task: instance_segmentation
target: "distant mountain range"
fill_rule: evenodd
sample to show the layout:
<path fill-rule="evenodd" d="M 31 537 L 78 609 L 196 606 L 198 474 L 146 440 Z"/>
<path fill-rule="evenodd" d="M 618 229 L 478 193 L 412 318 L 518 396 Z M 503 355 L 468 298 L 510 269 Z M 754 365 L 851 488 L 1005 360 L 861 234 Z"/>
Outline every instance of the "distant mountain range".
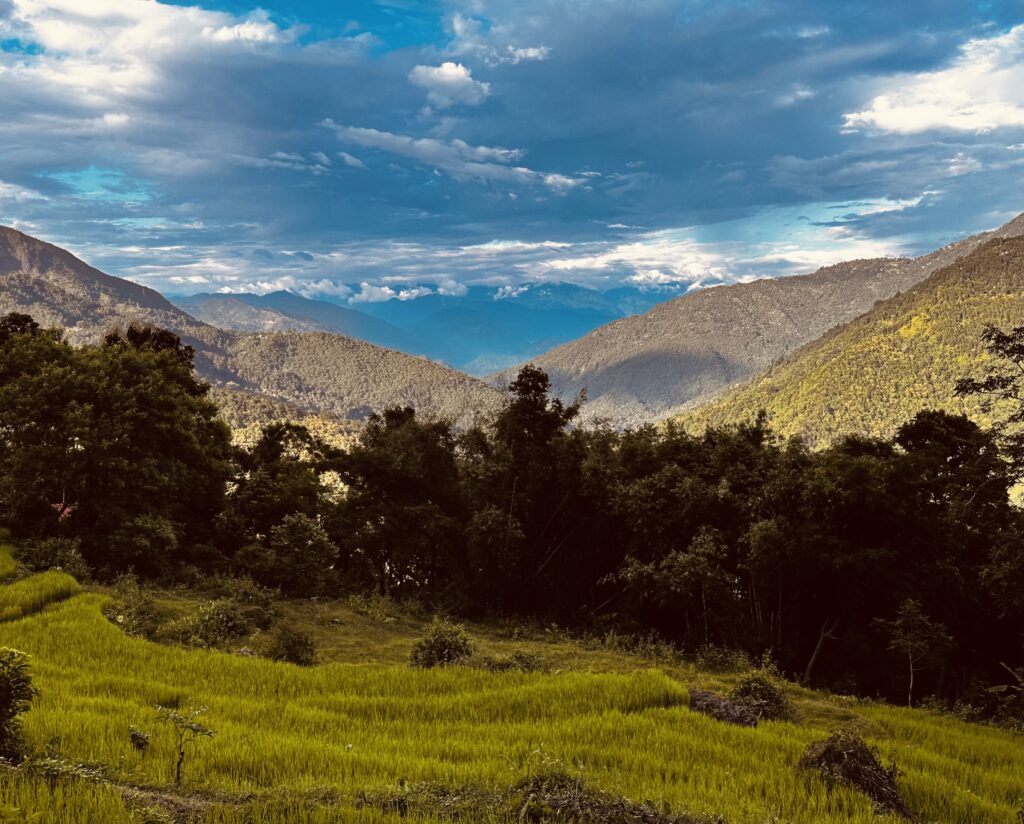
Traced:
<path fill-rule="evenodd" d="M 808 344 L 760 376 L 683 416 L 684 423 L 697 427 L 749 420 L 760 408 L 768 412 L 772 426 L 784 436 L 799 435 L 813 445 L 826 445 L 847 434 L 890 436 L 899 425 L 923 408 L 967 413 L 980 422 L 988 423 L 977 402 L 953 397 L 955 380 L 968 376 L 977 377 L 986 357 L 979 335 L 988 323 L 1007 329 L 1024 325 L 1024 220 L 1023 215 L 1000 231 L 1000 235 L 935 273 L 910 290 L 877 305 L 870 312 Z"/>
<path fill-rule="evenodd" d="M 331 299 L 310 299 L 284 291 L 267 294 L 202 294 L 173 298 L 176 305 L 195 317 L 217 327 L 245 331 L 323 331 L 347 335 L 381 346 L 433 359 L 475 375 L 483 375 L 523 362 L 606 323 L 646 309 L 678 292 L 624 287 L 604 292 L 565 283 L 525 284 L 514 289 L 474 286 L 461 295 L 430 294 L 413 299 L 358 303 L 358 309 Z"/>
<path fill-rule="evenodd" d="M 532 360 L 550 375 L 556 392 L 566 400 L 587 389 L 586 414 L 591 418 L 603 418 L 615 425 L 635 425 L 660 420 L 710 400 L 731 386 L 754 376 L 791 352 L 871 309 L 873 305 L 911 287 L 993 238 L 1024 234 L 1024 219 L 1018 218 L 1000 229 L 965 239 L 919 258 L 858 260 L 827 267 L 807 276 L 774 278 L 705 289 L 658 305 L 641 315 L 614 322 Z M 493 376 L 494 380 L 506 380 L 510 371 Z"/>
<path fill-rule="evenodd" d="M 64 250 L 12 229 L 0 226 L 0 312 L 20 311 L 30 313 L 43 325 L 64 327 L 73 342 L 97 341 L 111 327 L 137 321 L 173 330 L 196 349 L 196 368 L 202 376 L 224 390 L 259 394 L 307 412 L 323 413 L 360 421 L 372 411 L 394 404 L 410 404 L 422 412 L 468 422 L 477 413 L 496 408 L 500 393 L 478 380 L 438 364 L 338 334 L 304 331 L 243 332 L 216 328 L 191 316 L 151 289 L 100 272 Z M 273 408 L 251 404 L 240 404 L 251 409 Z"/>

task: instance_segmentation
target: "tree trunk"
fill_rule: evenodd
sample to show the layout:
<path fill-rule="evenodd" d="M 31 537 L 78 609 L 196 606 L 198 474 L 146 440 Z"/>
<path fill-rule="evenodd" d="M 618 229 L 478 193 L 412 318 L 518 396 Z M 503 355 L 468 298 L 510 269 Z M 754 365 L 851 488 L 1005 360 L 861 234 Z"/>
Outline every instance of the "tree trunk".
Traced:
<path fill-rule="evenodd" d="M 804 686 L 809 685 L 813 669 L 823 647 L 825 640 L 834 638 L 833 632 L 838 624 L 838 619 L 830 626 L 827 617 L 821 627 L 818 640 L 811 656 L 805 669 L 801 682 Z"/>
<path fill-rule="evenodd" d="M 908 655 L 908 667 L 909 671 L 908 690 L 908 707 L 912 707 L 912 697 L 914 682 L 914 663 L 912 655 Z"/>

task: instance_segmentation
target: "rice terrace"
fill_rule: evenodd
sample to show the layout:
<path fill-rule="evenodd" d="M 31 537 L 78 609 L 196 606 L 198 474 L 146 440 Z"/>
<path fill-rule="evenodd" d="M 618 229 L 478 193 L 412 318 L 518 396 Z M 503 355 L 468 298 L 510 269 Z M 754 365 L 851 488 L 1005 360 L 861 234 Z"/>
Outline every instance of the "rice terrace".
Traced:
<path fill-rule="evenodd" d="M 839 724 L 859 728 L 903 772 L 898 782 L 907 804 L 922 821 L 1015 822 L 1019 820 L 1024 752 L 1018 735 L 920 711 L 893 708 L 791 687 L 797 721 L 761 722 L 755 729 L 729 726 L 689 710 L 688 690 L 697 686 L 727 691 L 737 676 L 708 674 L 681 662 L 621 651 L 613 645 L 540 639 L 523 644 L 482 629 L 481 640 L 492 655 L 525 648 L 559 666 L 552 672 L 493 672 L 473 667 L 410 670 L 400 656 L 413 642 L 405 620 L 398 626 L 344 607 L 327 608 L 319 617 L 334 633 L 388 637 L 386 661 L 356 664 L 340 659 L 311 669 L 215 651 L 172 648 L 127 636 L 102 614 L 108 595 L 80 591 L 69 576 L 45 572 L 3 586 L 2 644 L 28 651 L 40 697 L 26 716 L 25 734 L 34 749 L 58 748 L 63 758 L 59 780 L 44 761 L 27 774 L 3 777 L 4 821 L 88 821 L 119 822 L 161 821 L 157 807 L 203 822 L 447 821 L 455 817 L 494 821 L 544 820 L 543 807 L 532 808 L 526 793 L 510 794 L 507 810 L 478 808 L 472 802 L 558 774 L 598 791 L 649 803 L 665 820 L 749 822 L 776 821 L 858 822 L 901 821 L 897 815 L 877 816 L 867 795 L 795 768 L 805 747 Z M 206 706 L 203 721 L 217 732 L 189 757 L 187 789 L 175 789 L 173 738 L 157 721 L 155 705 Z M 469 790 L 467 808 L 454 814 L 439 799 Z M 131 746 L 131 727 L 147 731 L 152 741 L 142 754 Z"/>
<path fill-rule="evenodd" d="M 0 824 L 1024 824 L 1024 7 L 1021 2 L 724 0 L 0 0 Z"/>

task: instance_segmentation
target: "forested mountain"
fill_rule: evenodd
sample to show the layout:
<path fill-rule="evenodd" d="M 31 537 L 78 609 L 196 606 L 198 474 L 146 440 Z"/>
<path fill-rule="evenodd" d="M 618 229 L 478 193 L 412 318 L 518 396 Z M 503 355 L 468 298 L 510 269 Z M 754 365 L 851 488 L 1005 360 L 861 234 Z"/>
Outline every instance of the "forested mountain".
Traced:
<path fill-rule="evenodd" d="M 729 386 L 758 373 L 782 357 L 839 325 L 869 310 L 874 303 L 909 288 L 992 237 L 1024 234 L 1024 216 L 993 232 L 973 236 L 916 259 L 881 259 L 852 261 L 826 267 L 810 275 L 759 280 L 755 282 L 710 288 L 658 305 L 642 315 L 617 321 L 533 360 L 551 376 L 557 395 L 569 400 L 586 387 L 588 394 L 587 415 L 622 425 L 653 421 L 714 397 Z M 511 372 L 496 376 L 507 380 Z"/>
<path fill-rule="evenodd" d="M 174 300 L 176 305 L 205 322 L 221 328 L 243 331 L 315 331 L 335 333 L 357 338 L 366 342 L 416 355 L 428 355 L 427 351 L 413 337 L 392 324 L 367 314 L 326 301 L 309 299 L 286 291 L 278 291 L 266 295 L 246 294 L 200 294 Z"/>
<path fill-rule="evenodd" d="M 354 420 L 364 419 L 370 411 L 396 404 L 412 404 L 427 415 L 439 415 L 467 422 L 478 412 L 494 409 L 499 394 L 480 381 L 440 365 L 337 334 L 293 332 L 253 333 L 219 329 L 197 320 L 149 288 L 98 271 L 66 251 L 9 228 L 0 228 L 0 312 L 26 312 L 45 326 L 60 326 L 69 330 L 69 338 L 76 343 L 100 340 L 110 328 L 136 322 L 173 330 L 195 349 L 198 374 L 218 387 L 265 395 L 311 412 L 321 412 Z"/>
<path fill-rule="evenodd" d="M 801 349 L 760 377 L 683 416 L 688 425 L 722 424 L 751 418 L 759 409 L 767 410 L 773 428 L 783 435 L 800 435 L 817 445 L 825 445 L 846 434 L 890 436 L 913 412 L 925 408 L 967 413 L 980 422 L 988 423 L 976 402 L 953 397 L 955 380 L 977 372 L 985 362 L 981 333 L 988 323 L 1007 329 L 1024 325 L 1024 237 L 994 239 L 935 273 L 909 291 L 881 303 L 870 312 Z M 1024 229 L 1024 216 L 1007 228 Z"/>

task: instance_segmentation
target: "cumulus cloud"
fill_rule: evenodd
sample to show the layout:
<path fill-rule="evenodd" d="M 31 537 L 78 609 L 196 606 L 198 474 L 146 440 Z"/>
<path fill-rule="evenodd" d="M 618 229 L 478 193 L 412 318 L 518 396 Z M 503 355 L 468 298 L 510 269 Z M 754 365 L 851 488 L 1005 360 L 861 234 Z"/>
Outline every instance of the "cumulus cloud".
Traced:
<path fill-rule="evenodd" d="M 490 93 L 489 83 L 475 80 L 472 76 L 471 71 L 462 64 L 448 61 L 438 66 L 417 65 L 409 73 L 410 82 L 426 91 L 428 101 L 438 109 L 446 109 L 455 105 L 476 106 L 482 103 Z"/>
<path fill-rule="evenodd" d="M 970 40 L 950 67 L 937 71 L 895 77 L 883 82 L 883 92 L 874 97 L 866 109 L 844 115 L 844 125 L 847 130 L 866 128 L 905 134 L 936 130 L 983 132 L 1003 127 L 1024 127 L 1024 23 L 1001 35 Z"/>
<path fill-rule="evenodd" d="M 517 64 L 523 62 L 548 60 L 552 50 L 546 46 L 517 46 L 510 42 L 503 42 L 503 38 L 508 36 L 504 27 L 489 27 L 479 18 L 457 12 L 448 20 L 448 27 L 452 38 L 449 47 L 450 54 L 459 55 L 473 55 L 491 66 L 506 64 Z"/>
<path fill-rule="evenodd" d="M 565 192 L 579 185 L 584 180 L 557 173 L 540 172 L 523 166 L 508 165 L 523 157 L 523 150 L 483 146 L 473 146 L 459 139 L 415 138 L 381 130 L 340 125 L 328 118 L 322 125 L 334 131 L 339 138 L 353 144 L 398 155 L 443 172 L 459 180 L 471 179 L 518 184 L 540 184 L 557 192 Z"/>

